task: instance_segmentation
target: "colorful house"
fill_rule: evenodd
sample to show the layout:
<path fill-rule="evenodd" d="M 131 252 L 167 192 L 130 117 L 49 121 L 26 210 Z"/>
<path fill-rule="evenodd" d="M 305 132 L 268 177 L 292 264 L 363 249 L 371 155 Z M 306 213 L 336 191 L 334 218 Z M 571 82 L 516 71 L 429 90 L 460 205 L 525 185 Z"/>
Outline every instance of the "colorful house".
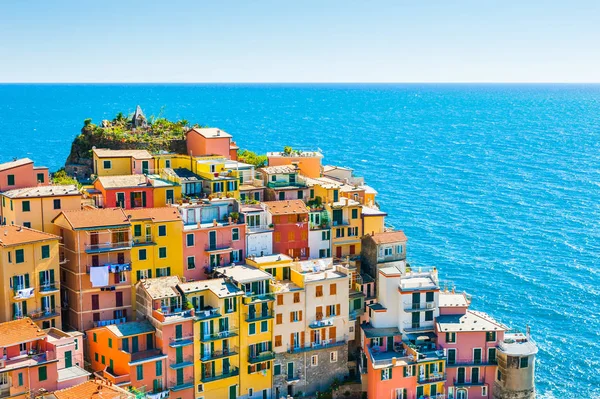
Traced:
<path fill-rule="evenodd" d="M 133 242 L 133 246 L 131 250 L 131 284 L 135 298 L 135 285 L 142 279 L 165 276 L 183 276 L 183 250 L 182 235 L 183 225 L 180 215 L 175 207 L 163 207 L 161 208 L 144 208 L 132 209 L 125 212 L 131 223 Z M 136 302 L 133 301 L 132 305 L 134 312 L 136 309 Z"/>
<path fill-rule="evenodd" d="M 76 210 L 81 209 L 81 200 L 82 196 L 76 185 L 47 185 L 10 190 L 0 193 L 1 205 L 2 224 L 7 225 L 19 225 L 51 233 L 56 233 L 52 220 L 63 210 Z"/>
<path fill-rule="evenodd" d="M 246 227 L 239 215 L 238 202 L 233 199 L 215 199 L 213 200 L 191 200 L 178 206 L 183 222 L 183 260 L 184 268 L 183 275 L 189 280 L 204 280 L 214 267 L 243 261 L 245 254 Z"/>
<path fill-rule="evenodd" d="M 231 140 L 232 136 L 220 129 L 216 128 L 193 128 L 186 132 L 187 153 L 193 156 L 210 155 L 218 155 L 228 159 L 237 160 L 237 145 Z"/>
<path fill-rule="evenodd" d="M 84 382 L 90 374 L 83 369 L 82 356 L 83 347 L 80 332 L 73 335 L 54 329 L 43 331 L 29 317 L 4 323 L 0 323 L 0 349 L 4 355 L 0 361 L 0 396 L 25 399 L 34 396 L 41 392 L 55 390 Z M 80 365 L 72 364 L 76 358 Z"/>
<path fill-rule="evenodd" d="M 308 241 L 309 224 L 308 219 L 309 210 L 302 200 L 291 200 L 287 201 L 273 201 L 263 203 L 267 211 L 267 223 L 274 226 L 273 241 L 273 252 L 288 255 L 293 258 L 298 258 L 304 260 L 310 256 Z"/>
<path fill-rule="evenodd" d="M 93 160 L 93 173 L 97 176 L 117 176 L 137 174 L 150 174 L 155 173 L 154 159 L 148 151 L 144 150 L 138 150 L 130 149 L 122 150 L 100 149 L 95 148 L 92 150 Z"/>
<path fill-rule="evenodd" d="M 103 176 L 97 178 L 94 182 L 94 190 L 87 190 L 89 195 L 92 196 L 97 207 L 104 207 L 108 208 L 119 207 L 126 209 L 162 207 L 172 204 L 181 197 L 181 187 L 177 184 L 160 178 L 155 175 L 150 176 L 137 174 L 137 175 Z"/>
<path fill-rule="evenodd" d="M 376 279 L 380 268 L 392 266 L 402 270 L 406 268 L 406 259 L 407 239 L 403 231 L 388 231 L 374 234 L 368 231 L 361 241 L 362 245 L 361 258 L 361 269 L 363 273 L 368 274 L 374 279 Z"/>
<path fill-rule="evenodd" d="M 122 208 L 110 208 L 102 209 L 86 208 L 78 211 L 64 211 L 54 219 L 64 246 L 65 259 L 61 267 L 62 280 L 61 293 L 63 312 L 63 325 L 67 325 L 81 332 L 103 324 L 124 322 L 131 317 L 131 257 L 130 252 L 133 244 L 131 230 L 131 223 Z"/>
<path fill-rule="evenodd" d="M 236 399 L 240 386 L 240 369 L 242 362 L 246 368 L 248 362 L 240 360 L 240 332 L 239 328 L 241 321 L 241 299 L 243 292 L 231 282 L 221 278 L 184 283 L 178 285 L 180 290 L 191 304 L 195 312 L 194 321 L 194 353 L 200 355 L 194 357 L 195 367 L 195 384 L 197 397 Z"/>
<path fill-rule="evenodd" d="M 49 175 L 47 167 L 36 167 L 31 159 L 23 158 L 0 164 L 0 192 L 21 188 L 34 187 L 41 185 L 49 185 L 50 183 Z"/>
<path fill-rule="evenodd" d="M 338 200 L 326 205 L 326 209 L 331 213 L 332 226 L 331 231 L 332 252 L 334 257 L 340 259 L 347 256 L 359 256 L 361 251 L 361 238 L 363 234 L 362 215 L 362 206 L 356 201 L 341 196 Z"/>
<path fill-rule="evenodd" d="M 136 312 L 139 319 L 146 319 L 155 327 L 157 335 L 157 345 L 167 357 L 165 375 L 167 384 L 160 387 L 161 389 L 168 388 L 171 397 L 175 397 L 183 399 L 195 399 L 194 367 L 198 352 L 194 351 L 194 311 L 179 288 L 181 281 L 178 276 L 168 276 L 141 280 L 136 286 Z"/>
<path fill-rule="evenodd" d="M 167 385 L 166 375 L 167 371 L 167 357 L 157 345 L 155 329 L 149 321 L 143 320 L 99 327 L 91 329 L 87 331 L 90 362 L 90 367 L 95 373 L 114 385 L 125 388 L 132 387 L 147 393 L 153 398 L 162 398 L 161 394 Z"/>
<path fill-rule="evenodd" d="M 0 270 L 3 287 L 1 291 L 0 321 L 4 322 L 29 317 L 42 328 L 56 327 L 61 329 L 61 312 L 59 266 L 59 237 L 51 234 L 19 226 L 0 226 Z"/>
<path fill-rule="evenodd" d="M 301 173 L 306 176 L 312 178 L 321 177 L 321 161 L 323 156 L 320 152 L 314 151 L 293 151 L 288 153 L 284 152 L 267 152 L 268 166 L 296 165 Z"/>
<path fill-rule="evenodd" d="M 197 160 L 194 172 L 201 177 L 202 192 L 205 196 L 213 198 L 239 198 L 239 186 L 243 177 L 243 169 L 249 168 L 252 169 L 251 165 L 231 161 L 224 158 L 216 159 Z"/>
<path fill-rule="evenodd" d="M 240 212 L 246 224 L 246 256 L 260 256 L 271 255 L 273 252 L 273 226 L 267 222 L 268 218 L 267 212 L 263 204 L 245 204 L 241 206 Z"/>
<path fill-rule="evenodd" d="M 283 200 L 293 200 L 298 199 L 306 201 L 309 197 L 310 193 L 308 185 L 305 177 L 299 175 L 299 169 L 294 165 L 284 165 L 282 166 L 273 166 L 261 168 L 260 171 L 263 177 L 263 181 L 266 188 L 265 195 L 265 199 L 270 201 Z"/>
<path fill-rule="evenodd" d="M 322 205 L 310 205 L 309 222 L 309 231 L 308 235 L 309 239 L 309 258 L 313 259 L 320 258 L 331 258 L 331 225 L 329 215 L 328 213 Z"/>
<path fill-rule="evenodd" d="M 228 279 L 244 292 L 240 312 L 239 334 L 240 338 L 240 358 L 239 387 L 237 398 L 245 399 L 258 398 L 272 398 L 273 376 L 273 362 L 275 355 L 273 348 L 273 304 L 274 300 L 269 282 L 272 278 L 270 274 L 259 269 L 244 264 L 215 268 L 215 276 Z M 229 398 L 235 397 L 231 391 Z"/>
<path fill-rule="evenodd" d="M 37 399 L 97 399 L 100 394 L 103 399 L 135 399 L 137 398 L 135 394 L 129 391 L 119 387 L 101 378 L 95 378 L 92 380 L 86 381 L 68 388 L 60 389 L 56 391 L 38 395 Z"/>

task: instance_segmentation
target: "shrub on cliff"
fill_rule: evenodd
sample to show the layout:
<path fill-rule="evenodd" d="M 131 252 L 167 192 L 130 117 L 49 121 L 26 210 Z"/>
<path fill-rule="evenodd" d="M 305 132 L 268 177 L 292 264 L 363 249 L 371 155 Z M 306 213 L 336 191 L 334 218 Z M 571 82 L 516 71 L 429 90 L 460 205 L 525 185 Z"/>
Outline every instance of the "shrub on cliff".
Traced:
<path fill-rule="evenodd" d="M 267 158 L 266 155 L 260 155 L 254 152 L 244 149 L 243 149 L 238 152 L 238 160 L 241 162 L 253 165 L 258 168 L 266 166 L 267 162 Z"/>

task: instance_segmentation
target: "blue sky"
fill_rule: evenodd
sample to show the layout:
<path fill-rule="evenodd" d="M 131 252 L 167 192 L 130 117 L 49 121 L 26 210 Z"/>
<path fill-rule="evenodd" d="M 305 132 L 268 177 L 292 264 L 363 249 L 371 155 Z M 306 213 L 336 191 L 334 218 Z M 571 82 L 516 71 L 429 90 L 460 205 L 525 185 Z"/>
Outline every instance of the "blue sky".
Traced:
<path fill-rule="evenodd" d="M 600 1 L 479 0 L 345 1 L 330 0 L 274 1 L 164 1 L 146 2 L 129 0 L 77 1 L 18 1 L 0 0 L 0 82 L 600 82 Z"/>

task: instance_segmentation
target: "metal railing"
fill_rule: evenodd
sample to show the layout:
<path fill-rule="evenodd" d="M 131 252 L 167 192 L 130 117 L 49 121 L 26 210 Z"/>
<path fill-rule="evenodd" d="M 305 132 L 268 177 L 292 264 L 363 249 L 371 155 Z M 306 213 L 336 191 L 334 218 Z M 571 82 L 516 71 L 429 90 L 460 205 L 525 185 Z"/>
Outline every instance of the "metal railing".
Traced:
<path fill-rule="evenodd" d="M 180 337 L 170 337 L 169 341 L 171 346 L 172 345 L 179 346 L 185 344 L 186 342 L 193 343 L 194 335 L 192 335 L 194 334 Z"/>
<path fill-rule="evenodd" d="M 236 328 L 210 334 L 201 334 L 200 336 L 200 340 L 203 341 L 208 341 L 227 338 L 229 337 L 233 337 L 238 335 L 238 329 Z"/>
<path fill-rule="evenodd" d="M 130 239 L 126 241 L 118 242 L 111 242 L 91 244 L 85 244 L 85 252 L 97 252 L 114 250 L 130 248 L 133 243 Z"/>
<path fill-rule="evenodd" d="M 215 381 L 221 379 L 237 376 L 239 375 L 239 368 L 235 367 L 232 367 L 228 370 L 226 370 L 222 372 L 216 373 L 212 373 L 208 372 L 203 375 L 201 379 L 203 383 L 205 383 Z"/>
<path fill-rule="evenodd" d="M 48 308 L 43 310 L 41 309 L 30 312 L 28 314 L 29 317 L 34 320 L 39 319 L 56 316 L 60 315 L 59 314 L 56 310 L 56 308 L 52 309 Z"/>
<path fill-rule="evenodd" d="M 435 302 L 420 302 L 418 303 L 404 303 L 404 309 L 406 312 L 425 311 L 430 310 L 434 310 L 435 308 Z"/>
<path fill-rule="evenodd" d="M 432 373 L 428 374 L 430 375 L 422 374 L 423 375 L 419 374 L 417 378 L 419 384 L 426 383 L 438 382 L 447 380 L 446 379 L 446 373 L 442 372 L 436 372 Z"/>
<path fill-rule="evenodd" d="M 215 350 L 209 353 L 201 353 L 200 360 L 204 362 L 239 354 L 239 349 L 236 345 L 232 347 L 226 348 L 222 350 Z"/>
<path fill-rule="evenodd" d="M 298 353 L 302 352 L 322 349 L 345 345 L 348 340 L 348 336 L 344 335 L 343 337 L 335 339 L 323 340 L 317 343 L 313 342 L 314 343 L 306 343 L 302 346 L 303 345 L 292 346 L 288 346 L 287 353 Z"/>
<path fill-rule="evenodd" d="M 125 323 L 127 321 L 126 317 L 122 317 L 122 318 L 111 319 L 107 320 L 93 321 L 94 327 L 98 327 L 110 325 L 117 324 Z"/>
<path fill-rule="evenodd" d="M 245 320 L 248 322 L 269 319 L 274 317 L 274 313 L 273 310 L 266 310 L 268 311 L 263 311 L 251 313 L 246 313 L 245 316 Z"/>
<path fill-rule="evenodd" d="M 256 353 L 250 353 L 248 358 L 250 363 L 257 363 L 275 359 L 275 353 L 272 351 L 262 351 L 264 352 Z"/>
<path fill-rule="evenodd" d="M 434 327 L 433 322 L 426 322 L 429 323 L 424 325 L 421 323 L 417 323 L 405 322 L 404 325 L 404 331 L 408 333 L 409 332 L 422 332 L 433 331 Z"/>
<path fill-rule="evenodd" d="M 58 290 L 56 282 L 52 281 L 51 282 L 47 282 L 43 284 L 40 284 L 40 292 L 49 292 Z"/>
<path fill-rule="evenodd" d="M 169 364 L 171 368 L 175 369 L 189 366 L 193 365 L 193 355 L 191 354 L 187 354 L 189 355 L 182 356 L 178 360 L 177 358 L 170 360 Z"/>
<path fill-rule="evenodd" d="M 196 310 L 195 313 L 195 317 L 199 319 L 200 320 L 217 317 L 221 316 L 219 308 L 212 308 L 210 309 Z"/>
<path fill-rule="evenodd" d="M 210 251 L 216 251 L 225 250 L 231 248 L 232 244 L 232 241 L 227 241 L 218 243 L 212 244 L 209 244 L 205 245 L 205 251 L 209 252 Z"/>
<path fill-rule="evenodd" d="M 480 386 L 485 385 L 485 380 L 480 378 L 478 380 L 474 381 L 471 380 L 467 381 L 466 378 L 460 380 L 456 378 L 453 379 L 454 386 Z"/>

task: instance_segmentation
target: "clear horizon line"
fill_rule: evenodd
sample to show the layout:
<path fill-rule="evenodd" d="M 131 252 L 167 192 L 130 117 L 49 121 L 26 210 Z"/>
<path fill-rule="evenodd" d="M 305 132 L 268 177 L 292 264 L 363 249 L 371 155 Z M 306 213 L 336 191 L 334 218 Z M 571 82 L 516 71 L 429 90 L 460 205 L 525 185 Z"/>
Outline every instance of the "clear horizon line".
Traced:
<path fill-rule="evenodd" d="M 38 84 L 50 85 L 54 84 L 75 85 L 90 84 L 103 85 L 126 84 L 137 84 L 141 85 L 148 84 L 175 85 L 217 85 L 240 84 L 253 85 L 270 84 L 287 85 L 285 84 L 303 85 L 301 84 L 312 85 L 318 84 L 325 85 L 343 84 L 350 85 L 391 85 L 398 84 L 413 85 L 436 84 L 484 84 L 491 85 L 514 84 L 533 85 L 554 84 L 559 85 L 582 84 L 587 84 L 591 85 L 600 84 L 600 81 L 495 81 L 421 81 L 417 82 L 369 81 L 266 81 L 257 82 L 249 81 L 183 81 L 179 82 L 175 81 L 170 82 L 166 81 L 111 81 L 107 82 L 99 81 L 16 81 L 12 82 L 8 81 L 0 81 L 0 85 L 15 85 Z"/>

